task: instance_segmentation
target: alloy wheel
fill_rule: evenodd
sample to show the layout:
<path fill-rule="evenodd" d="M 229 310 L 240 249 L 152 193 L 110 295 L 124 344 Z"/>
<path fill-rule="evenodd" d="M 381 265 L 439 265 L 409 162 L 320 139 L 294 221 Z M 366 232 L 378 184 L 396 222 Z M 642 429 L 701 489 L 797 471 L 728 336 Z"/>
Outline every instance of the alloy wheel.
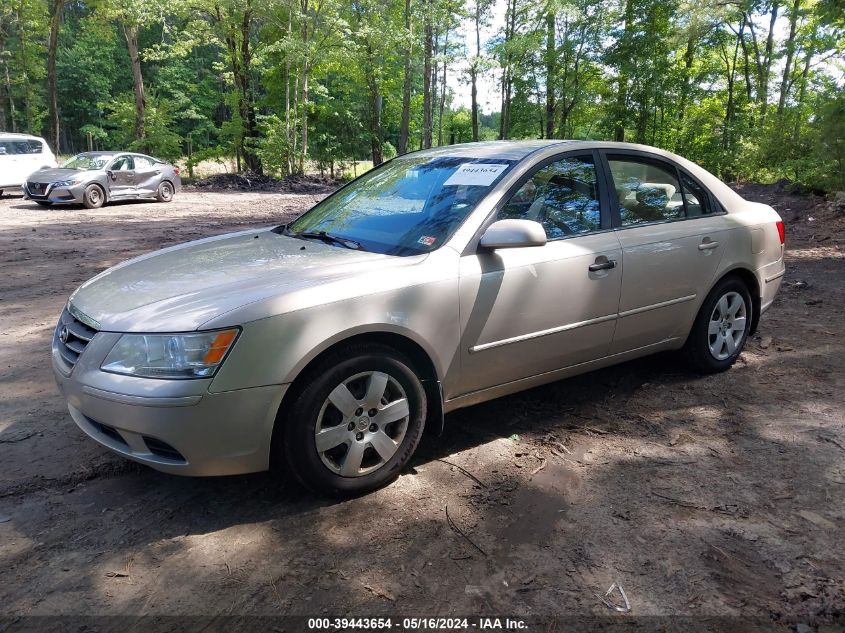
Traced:
<path fill-rule="evenodd" d="M 732 291 L 723 295 L 716 304 L 710 318 L 708 329 L 708 344 L 711 355 L 717 360 L 725 360 L 736 354 L 742 342 L 746 330 L 747 314 L 746 302 L 739 293 Z"/>
<path fill-rule="evenodd" d="M 359 373 L 345 380 L 331 391 L 320 409 L 315 431 L 315 446 L 324 465 L 336 474 L 346 477 L 358 477 L 374 472 L 390 461 L 400 447 L 407 431 L 410 413 L 408 399 L 400 383 L 387 373 L 376 371 Z"/>

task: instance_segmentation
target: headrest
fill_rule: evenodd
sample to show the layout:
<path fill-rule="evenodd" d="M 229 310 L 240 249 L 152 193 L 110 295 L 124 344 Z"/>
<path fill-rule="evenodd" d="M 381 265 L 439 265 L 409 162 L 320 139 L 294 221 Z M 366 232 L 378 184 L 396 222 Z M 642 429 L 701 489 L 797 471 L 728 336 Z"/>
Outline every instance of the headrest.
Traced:
<path fill-rule="evenodd" d="M 639 192 L 651 190 L 659 190 L 665 193 L 666 197 L 671 200 L 676 191 L 675 186 L 667 183 L 653 183 L 645 182 L 640 184 L 637 190 Z"/>

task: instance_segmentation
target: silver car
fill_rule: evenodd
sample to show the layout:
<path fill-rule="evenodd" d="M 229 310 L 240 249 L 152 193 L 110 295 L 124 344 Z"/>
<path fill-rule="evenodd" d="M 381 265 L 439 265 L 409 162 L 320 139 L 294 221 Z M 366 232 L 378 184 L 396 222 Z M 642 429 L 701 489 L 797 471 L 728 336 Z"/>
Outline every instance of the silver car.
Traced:
<path fill-rule="evenodd" d="M 683 158 L 646 146 L 595 142 L 535 141 L 457 145 L 413 153 L 390 161 L 345 186 L 288 225 L 217 236 L 148 254 L 102 272 L 74 292 L 61 316 L 52 343 L 53 367 L 73 419 L 85 433 L 111 450 L 165 472 L 190 475 L 223 475 L 264 470 L 283 463 L 304 485 L 323 494 L 349 495 L 370 491 L 393 480 L 412 457 L 425 429 L 438 433 L 449 411 L 663 350 L 682 350 L 695 370 L 708 374 L 729 369 L 774 299 L 784 273 L 784 226 L 773 208 L 745 200 L 711 174 Z"/>
<path fill-rule="evenodd" d="M 108 202 L 120 200 L 153 199 L 163 202 L 170 202 L 181 187 L 179 169 L 164 161 L 142 154 L 123 152 L 89 152 L 76 155 L 59 168 L 38 170 L 28 176 L 23 186 L 25 197 L 42 206 L 49 206 L 53 204 L 82 204 L 88 209 L 98 208 Z"/>

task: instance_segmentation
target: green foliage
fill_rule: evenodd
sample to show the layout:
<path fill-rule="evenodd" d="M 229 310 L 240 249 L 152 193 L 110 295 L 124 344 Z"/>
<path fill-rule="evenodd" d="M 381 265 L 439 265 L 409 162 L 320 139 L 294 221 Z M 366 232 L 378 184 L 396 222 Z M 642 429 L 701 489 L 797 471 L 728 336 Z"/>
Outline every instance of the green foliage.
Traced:
<path fill-rule="evenodd" d="M 275 176 L 288 176 L 290 163 L 288 161 L 290 149 L 290 145 L 286 137 L 284 121 L 276 115 L 271 115 L 260 118 L 260 126 L 262 136 L 258 143 L 257 153 L 267 174 Z"/>
<path fill-rule="evenodd" d="M 173 131 L 174 111 L 173 103 L 165 99 L 148 98 L 146 114 L 148 126 L 146 139 L 136 140 L 134 136 L 135 113 L 134 98 L 131 93 L 124 93 L 105 103 L 101 103 L 100 107 L 104 113 L 105 126 L 108 131 L 110 139 L 122 148 L 149 153 L 156 157 L 174 161 L 182 155 L 181 138 Z"/>
<path fill-rule="evenodd" d="M 61 134 L 59 152 L 72 153 L 92 146 L 105 149 L 134 148 L 172 159 L 184 155 L 189 174 L 202 160 L 237 157 L 239 168 L 262 169 L 279 177 L 308 167 L 330 173 L 358 172 L 359 162 L 395 156 L 403 114 L 406 52 L 410 70 L 408 150 L 422 147 L 425 32 L 431 32 L 431 118 L 434 144 L 471 141 L 473 113 L 467 108 L 472 74 L 482 79 L 480 101 L 488 103 L 490 86 L 509 95 L 494 112 L 478 111 L 479 139 L 541 137 L 627 140 L 660 146 L 690 158 L 724 178 L 771 180 L 788 178 L 818 189 L 845 189 L 842 58 L 845 47 L 845 27 L 840 0 L 779 1 L 771 51 L 766 52 L 773 2 L 672 4 L 661 0 L 411 0 L 407 26 L 404 0 L 266 0 L 176 0 L 96 0 L 89 3 L 65 3 L 58 40 L 56 84 Z M 0 1 L 0 128 L 46 135 L 48 4 L 44 0 Z M 144 137 L 136 141 L 138 111 L 133 91 L 139 88 L 129 56 L 136 38 L 145 96 Z M 475 17 L 482 28 L 492 26 L 496 32 L 476 50 Z"/>

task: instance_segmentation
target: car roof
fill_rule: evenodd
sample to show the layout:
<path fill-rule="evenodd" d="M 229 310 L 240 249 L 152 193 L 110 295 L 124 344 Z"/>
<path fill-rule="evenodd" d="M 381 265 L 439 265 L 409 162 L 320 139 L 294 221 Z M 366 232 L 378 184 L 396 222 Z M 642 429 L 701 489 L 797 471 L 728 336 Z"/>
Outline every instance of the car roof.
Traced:
<path fill-rule="evenodd" d="M 152 156 L 130 151 L 119 151 L 110 150 L 106 151 L 79 152 L 76 156 L 115 156 L 120 155 L 141 156 L 156 161 L 160 161 Z"/>
<path fill-rule="evenodd" d="M 489 141 L 447 145 L 417 151 L 410 154 L 415 157 L 424 157 L 428 156 L 435 157 L 441 156 L 475 158 L 519 160 L 538 150 L 554 145 L 558 145 L 572 142 L 563 140 L 522 140 L 520 141 Z"/>
<path fill-rule="evenodd" d="M 44 140 L 43 138 L 34 135 L 21 133 L 16 133 L 0 132 L 0 139 L 4 138 L 11 139 L 21 139 L 40 140 Z"/>

